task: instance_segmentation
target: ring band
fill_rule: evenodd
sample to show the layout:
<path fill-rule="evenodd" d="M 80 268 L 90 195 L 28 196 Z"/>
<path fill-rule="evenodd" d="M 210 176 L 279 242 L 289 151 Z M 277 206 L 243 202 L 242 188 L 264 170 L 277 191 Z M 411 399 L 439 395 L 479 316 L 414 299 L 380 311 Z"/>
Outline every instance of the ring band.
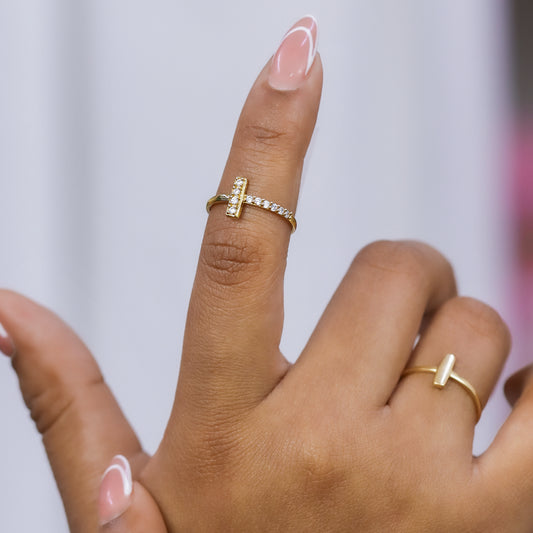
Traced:
<path fill-rule="evenodd" d="M 438 367 L 426 367 L 424 366 L 412 367 L 405 369 L 401 375 L 401 378 L 408 375 L 416 373 L 430 373 L 435 374 L 433 382 L 433 386 L 441 390 L 447 383 L 449 379 L 453 380 L 463 387 L 463 388 L 473 400 L 476 411 L 476 422 L 480 420 L 482 409 L 479 397 L 473 386 L 466 380 L 453 371 L 453 369 L 456 359 L 455 355 L 451 354 L 447 354 L 440 363 Z"/>
<path fill-rule="evenodd" d="M 236 218 L 240 218 L 242 212 L 242 208 L 245 204 L 262 208 L 282 217 L 288 221 L 292 228 L 292 234 L 296 229 L 297 225 L 296 220 L 292 212 L 278 204 L 256 196 L 247 194 L 248 179 L 243 177 L 236 177 L 234 181 L 233 188 L 231 194 L 222 194 L 214 196 L 207 201 L 206 208 L 208 214 L 212 206 L 216 204 L 225 202 L 228 204 L 226 210 L 226 216 Z"/>

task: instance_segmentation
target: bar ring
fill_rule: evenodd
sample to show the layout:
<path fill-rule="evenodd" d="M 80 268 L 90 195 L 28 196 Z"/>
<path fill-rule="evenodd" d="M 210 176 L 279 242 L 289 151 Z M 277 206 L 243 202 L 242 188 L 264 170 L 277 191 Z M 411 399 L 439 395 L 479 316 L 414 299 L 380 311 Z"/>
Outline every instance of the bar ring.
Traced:
<path fill-rule="evenodd" d="M 434 387 L 441 389 L 446 385 L 449 379 L 451 379 L 458 383 L 469 395 L 473 400 L 476 412 L 476 424 L 479 420 L 482 412 L 481 403 L 478 395 L 473 386 L 466 380 L 453 371 L 453 369 L 456 359 L 455 355 L 451 354 L 447 354 L 440 363 L 438 367 L 429 367 L 421 366 L 406 368 L 401 375 L 400 379 L 408 375 L 416 373 L 431 373 L 435 375 L 433 382 Z"/>
<path fill-rule="evenodd" d="M 247 194 L 248 179 L 243 177 L 236 177 L 234 181 L 233 188 L 231 194 L 222 194 L 211 197 L 206 204 L 206 209 L 209 214 L 212 205 L 225 202 L 228 204 L 226 210 L 226 216 L 236 218 L 240 218 L 242 211 L 243 205 L 249 205 L 262 208 L 282 217 L 288 221 L 292 228 L 292 233 L 296 230 L 297 224 L 293 213 L 287 209 L 278 204 L 256 196 Z"/>

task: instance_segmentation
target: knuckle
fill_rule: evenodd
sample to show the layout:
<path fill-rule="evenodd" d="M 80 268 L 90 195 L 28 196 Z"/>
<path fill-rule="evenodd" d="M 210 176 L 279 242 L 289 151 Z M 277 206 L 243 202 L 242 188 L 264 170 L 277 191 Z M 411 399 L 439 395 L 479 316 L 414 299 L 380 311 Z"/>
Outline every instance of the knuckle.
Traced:
<path fill-rule="evenodd" d="M 94 388 L 98 389 L 106 386 L 102 376 L 99 376 L 78 387 L 76 391 L 71 390 L 58 380 L 36 393 L 25 396 L 25 401 L 38 431 L 43 436 L 50 432 L 60 421 L 67 416 L 71 416 L 77 409 L 81 400 L 85 398 L 87 393 L 92 393 Z"/>
<path fill-rule="evenodd" d="M 216 285 L 232 287 L 250 281 L 258 272 L 264 262 L 266 254 L 259 240 L 241 229 L 237 235 L 234 231 L 222 230 L 215 230 L 205 235 L 200 261 L 208 279 Z"/>
<path fill-rule="evenodd" d="M 454 321 L 460 324 L 464 324 L 477 334 L 492 340 L 502 340 L 506 346 L 510 344 L 510 335 L 508 327 L 497 311 L 490 306 L 483 302 L 474 298 L 461 296 L 449 300 L 445 305 L 445 311 L 454 317 Z"/>
<path fill-rule="evenodd" d="M 267 143 L 275 141 L 278 139 L 281 139 L 286 136 L 286 132 L 282 131 L 278 128 L 273 127 L 267 124 L 255 123 L 249 123 L 244 126 L 244 131 L 247 133 L 247 137 L 254 142 L 263 143 Z"/>
<path fill-rule="evenodd" d="M 289 152 L 298 140 L 298 128 L 290 120 L 284 119 L 281 125 L 279 119 L 247 120 L 239 127 L 239 136 L 240 142 L 244 147 L 245 151 L 265 155 L 273 152 L 280 153 Z"/>
<path fill-rule="evenodd" d="M 50 431 L 66 413 L 72 409 L 74 399 L 55 390 L 43 390 L 42 393 L 28 400 L 27 405 L 30 411 L 31 417 L 35 424 L 37 429 L 42 436 Z"/>
<path fill-rule="evenodd" d="M 293 463 L 300 474 L 301 482 L 304 490 L 313 492 L 316 491 L 328 493 L 333 490 L 344 486 L 348 476 L 348 467 L 344 465 L 344 460 L 338 450 L 338 446 L 326 439 L 312 440 L 308 439 L 300 444 Z"/>
<path fill-rule="evenodd" d="M 295 116 L 290 112 L 286 113 L 275 107 L 265 113 L 249 112 L 242 116 L 238 125 L 230 156 L 230 161 L 235 162 L 239 172 L 245 172 L 256 177 L 271 178 L 274 174 L 289 178 L 301 172 L 301 161 L 304 156 L 307 145 L 305 129 L 302 130 L 301 117 Z"/>
<path fill-rule="evenodd" d="M 384 240 L 371 243 L 362 249 L 356 257 L 354 263 L 362 263 L 374 270 L 383 275 L 392 275 L 404 278 L 418 280 L 422 277 L 424 277 L 427 266 L 427 245 L 420 243 L 401 241 L 389 241 Z"/>

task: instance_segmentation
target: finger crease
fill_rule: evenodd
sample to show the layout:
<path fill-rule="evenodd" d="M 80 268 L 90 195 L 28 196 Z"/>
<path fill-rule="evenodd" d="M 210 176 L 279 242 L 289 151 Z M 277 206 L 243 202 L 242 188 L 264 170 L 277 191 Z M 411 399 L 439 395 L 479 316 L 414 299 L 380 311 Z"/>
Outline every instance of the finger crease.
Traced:
<path fill-rule="evenodd" d="M 44 437 L 46 433 L 48 433 L 63 419 L 73 406 L 88 390 L 105 384 L 103 376 L 99 376 L 99 377 L 89 381 L 79 387 L 75 394 L 64 397 L 61 407 L 55 409 L 51 408 L 50 410 L 43 408 L 40 413 L 34 414 L 33 410 L 31 409 L 33 419 L 35 420 L 36 426 L 40 434 Z M 46 394 L 46 390 L 43 393 L 34 399 L 33 403 L 38 402 L 39 398 Z"/>

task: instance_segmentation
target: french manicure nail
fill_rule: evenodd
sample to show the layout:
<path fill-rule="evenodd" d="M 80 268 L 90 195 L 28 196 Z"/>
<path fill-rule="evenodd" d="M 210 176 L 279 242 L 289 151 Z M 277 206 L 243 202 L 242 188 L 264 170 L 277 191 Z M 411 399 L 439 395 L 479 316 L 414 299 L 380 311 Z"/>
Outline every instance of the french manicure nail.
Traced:
<path fill-rule="evenodd" d="M 15 346 L 12 340 L 5 330 L 0 322 L 0 350 L 6 355 L 10 357 L 14 355 L 15 351 Z"/>
<path fill-rule="evenodd" d="M 110 465 L 103 475 L 100 487 L 98 506 L 99 521 L 101 525 L 106 524 L 117 518 L 125 512 L 130 505 L 131 501 L 132 487 L 132 480 L 131 471 L 129 463 L 125 457 L 121 455 L 117 455 L 113 459 Z"/>
<path fill-rule="evenodd" d="M 285 91 L 294 90 L 300 87 L 305 81 L 314 61 L 316 53 L 317 35 L 318 28 L 316 19 L 312 15 L 308 15 L 299 20 L 285 35 L 272 60 L 269 76 L 269 84 L 275 89 Z"/>

